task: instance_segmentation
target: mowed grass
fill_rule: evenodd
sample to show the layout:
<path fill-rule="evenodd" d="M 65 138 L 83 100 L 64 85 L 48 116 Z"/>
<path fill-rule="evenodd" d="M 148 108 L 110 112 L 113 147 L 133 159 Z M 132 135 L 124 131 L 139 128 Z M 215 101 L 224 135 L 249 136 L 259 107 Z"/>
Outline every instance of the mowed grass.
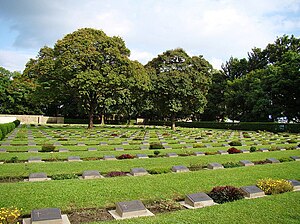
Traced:
<path fill-rule="evenodd" d="M 184 194 L 200 192 L 209 192 L 214 186 L 228 185 L 232 185 L 237 187 L 255 184 L 260 178 L 267 178 L 300 179 L 299 162 L 286 162 L 286 163 L 234 168 L 219 170 L 204 170 L 186 173 L 173 173 L 135 177 L 122 177 L 108 178 L 93 180 L 68 180 L 56 181 L 4 183 L 0 184 L 0 207 L 16 206 L 23 209 L 23 214 L 29 214 L 32 209 L 52 207 L 57 207 L 67 212 L 75 208 L 108 207 L 114 207 L 116 202 L 134 200 L 141 200 L 145 203 L 154 200 L 184 198 Z M 290 205 L 286 209 L 294 209 Z"/>
<path fill-rule="evenodd" d="M 110 223 L 135 224 L 133 223 L 154 224 L 160 223 L 161 224 L 195 224 L 204 223 L 233 224 L 250 224 L 248 223 L 257 224 L 265 223 L 282 224 L 298 224 L 300 221 L 300 192 L 291 192 L 283 194 L 268 196 L 263 198 L 259 198 L 250 200 L 242 200 L 215 206 L 192 210 L 184 210 L 163 214 L 159 214 L 154 217 L 138 218 L 119 221 L 99 222 L 93 222 L 90 224 Z"/>
<path fill-rule="evenodd" d="M 129 172 L 131 168 L 142 167 L 148 170 L 159 169 L 170 169 L 176 165 L 194 166 L 195 165 L 206 165 L 211 162 L 225 163 L 228 162 L 238 162 L 241 160 L 248 160 L 253 161 L 264 160 L 268 158 L 274 158 L 278 159 L 283 158 L 287 158 L 291 156 L 300 156 L 300 150 L 289 150 L 287 151 L 255 152 L 256 153 L 240 154 L 216 155 L 202 156 L 193 156 L 169 158 L 165 157 L 142 159 L 131 159 L 112 161 L 106 161 L 102 160 L 94 161 L 70 162 L 56 162 L 34 163 L 18 163 L 4 164 L 0 165 L 0 177 L 27 177 L 31 173 L 40 172 L 44 172 L 49 176 L 56 174 L 68 174 L 72 173 L 79 174 L 86 170 L 97 170 L 103 173 L 107 173 L 111 171 L 120 171 Z"/>

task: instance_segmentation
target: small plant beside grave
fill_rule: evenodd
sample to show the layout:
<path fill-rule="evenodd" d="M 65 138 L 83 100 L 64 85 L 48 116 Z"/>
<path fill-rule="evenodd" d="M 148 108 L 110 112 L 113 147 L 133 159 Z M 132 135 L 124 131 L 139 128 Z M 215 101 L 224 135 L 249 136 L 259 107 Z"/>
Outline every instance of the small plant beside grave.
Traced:
<path fill-rule="evenodd" d="M 265 192 L 265 194 L 270 195 L 282 193 L 291 191 L 293 190 L 293 186 L 292 185 L 289 181 L 282 179 L 276 179 L 266 178 L 268 179 L 263 179 L 258 181 L 257 185 L 259 188 Z"/>
<path fill-rule="evenodd" d="M 289 162 L 294 161 L 292 158 L 288 157 L 282 157 L 284 158 L 280 158 L 279 161 L 282 162 Z"/>
<path fill-rule="evenodd" d="M 239 167 L 242 165 L 240 163 L 236 162 L 237 163 L 232 162 L 229 162 L 221 164 L 225 167 L 223 168 L 230 168 Z"/>
<path fill-rule="evenodd" d="M 157 150 L 156 150 L 153 152 L 155 156 L 158 156 L 161 152 Z"/>
<path fill-rule="evenodd" d="M 242 151 L 233 147 L 231 148 L 230 148 L 226 151 L 230 154 L 235 154 L 243 152 Z"/>
<path fill-rule="evenodd" d="M 194 143 L 193 146 L 193 148 L 203 148 L 206 146 L 204 144 L 200 143 Z"/>
<path fill-rule="evenodd" d="M 135 157 L 133 155 L 127 154 L 123 154 L 117 157 L 119 159 L 132 159 Z"/>
<path fill-rule="evenodd" d="M 208 194 L 214 201 L 215 202 L 220 204 L 233 201 L 239 200 L 244 198 L 243 193 L 240 189 L 232 186 L 220 186 L 213 188 Z"/>
<path fill-rule="evenodd" d="M 10 158 L 9 163 L 15 163 L 19 162 L 19 160 L 17 156 L 13 156 L 15 157 L 11 157 L 11 160 Z"/>
<path fill-rule="evenodd" d="M 126 172 L 118 171 L 113 171 L 108 173 L 107 172 L 106 177 L 114 177 L 123 176 L 127 176 L 127 173 Z"/>
<path fill-rule="evenodd" d="M 233 141 L 228 144 L 231 146 L 242 146 L 242 143 L 239 141 Z"/>
<path fill-rule="evenodd" d="M 73 179 L 78 179 L 78 175 L 74 174 L 57 174 L 52 176 L 52 180 L 58 180 Z"/>
<path fill-rule="evenodd" d="M 174 201 L 170 199 L 165 199 L 167 200 L 155 201 L 154 201 L 146 207 L 155 213 L 159 213 L 170 212 L 180 210 L 182 209 L 182 207 L 179 203 Z"/>
<path fill-rule="evenodd" d="M 216 155 L 218 153 L 216 152 L 205 152 L 205 155 Z"/>
<path fill-rule="evenodd" d="M 251 146 L 250 148 L 250 152 L 255 152 L 257 150 L 255 146 Z"/>
<path fill-rule="evenodd" d="M 19 218 L 21 214 L 21 210 L 17 208 L 13 207 L 8 208 L 2 207 L 4 208 L 0 208 L 0 223 L 3 224 L 14 224 L 18 223 L 18 218 Z"/>
<path fill-rule="evenodd" d="M 148 170 L 148 173 L 151 174 L 157 174 L 170 173 L 171 172 L 170 169 L 166 168 L 156 168 Z"/>
<path fill-rule="evenodd" d="M 42 145 L 42 147 L 41 152 L 53 152 L 55 150 L 55 146 L 50 144 L 44 144 L 46 145 Z"/>
<path fill-rule="evenodd" d="M 149 148 L 152 149 L 163 149 L 163 147 L 161 143 L 151 143 Z"/>

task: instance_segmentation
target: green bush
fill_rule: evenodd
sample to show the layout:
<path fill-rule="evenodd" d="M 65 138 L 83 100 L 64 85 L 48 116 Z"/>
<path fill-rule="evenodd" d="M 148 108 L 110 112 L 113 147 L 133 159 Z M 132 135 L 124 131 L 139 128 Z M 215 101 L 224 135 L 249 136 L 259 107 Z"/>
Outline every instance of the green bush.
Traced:
<path fill-rule="evenodd" d="M 161 143 L 156 143 L 158 142 L 154 143 L 151 143 L 150 145 L 150 149 L 163 149 L 163 147 Z"/>
<path fill-rule="evenodd" d="M 42 147 L 41 152 L 53 152 L 55 150 L 55 146 L 50 144 L 44 144 L 46 145 L 42 145 Z"/>
<path fill-rule="evenodd" d="M 52 176 L 52 180 L 58 180 L 73 179 L 78 179 L 78 175 L 74 174 L 56 174 Z"/>
<path fill-rule="evenodd" d="M 233 141 L 228 144 L 231 146 L 242 146 L 242 143 L 239 141 Z"/>
<path fill-rule="evenodd" d="M 244 198 L 243 193 L 239 188 L 236 188 L 232 186 L 220 186 L 213 188 L 208 194 L 213 200 L 215 202 L 221 204 L 227 202 L 229 202 L 239 200 Z"/>
<path fill-rule="evenodd" d="M 148 173 L 151 174 L 160 174 L 167 173 L 171 172 L 171 170 L 167 168 L 156 168 L 148 170 Z"/>
<path fill-rule="evenodd" d="M 250 148 L 250 152 L 255 152 L 257 150 L 255 146 L 251 146 Z"/>
<path fill-rule="evenodd" d="M 280 158 L 279 161 L 282 162 L 286 162 L 295 161 L 291 158 L 289 157 L 282 157 L 284 158 Z"/>
<path fill-rule="evenodd" d="M 297 143 L 297 140 L 293 139 L 290 139 L 286 141 L 289 143 Z"/>
<path fill-rule="evenodd" d="M 152 153 L 154 153 L 154 155 L 158 156 L 161 152 L 157 150 L 156 150 Z"/>
<path fill-rule="evenodd" d="M 194 143 L 193 146 L 193 148 L 203 148 L 206 146 L 204 144 L 200 143 Z"/>
<path fill-rule="evenodd" d="M 258 181 L 257 185 L 259 188 L 265 192 L 265 194 L 270 195 L 282 193 L 291 191 L 293 190 L 293 186 L 292 185 L 289 181 L 282 179 L 276 179 L 266 178 L 268 179 L 263 179 Z"/>
<path fill-rule="evenodd" d="M 15 127 L 18 127 L 20 124 L 20 120 L 16 120 L 13 122 L 15 125 Z"/>
<path fill-rule="evenodd" d="M 240 163 L 236 162 L 238 163 L 231 162 L 227 162 L 223 164 L 224 168 L 229 168 L 240 167 L 241 166 Z"/>

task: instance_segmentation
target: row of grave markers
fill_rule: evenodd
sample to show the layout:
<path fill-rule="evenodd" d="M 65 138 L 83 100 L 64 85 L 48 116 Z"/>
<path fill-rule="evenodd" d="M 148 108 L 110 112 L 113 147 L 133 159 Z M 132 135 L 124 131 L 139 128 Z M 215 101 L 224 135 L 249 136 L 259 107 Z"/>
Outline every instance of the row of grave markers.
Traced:
<path fill-rule="evenodd" d="M 129 201 L 119 202 L 116 203 L 116 209 L 108 211 L 114 219 L 125 219 L 141 217 L 150 216 L 154 216 L 154 214 L 146 208 L 142 201 L 138 200 Z M 71 224 L 67 216 L 68 215 L 62 215 L 60 209 L 56 208 L 46 208 L 44 209 L 38 209 L 32 210 L 30 218 L 23 219 L 23 224 L 49 224 L 47 223 L 56 224 Z M 178 202 L 182 205 L 188 209 L 196 209 L 205 207 L 209 206 L 218 205 L 207 194 L 203 192 L 188 194 L 185 197 L 184 201 Z M 264 192 L 261 189 L 254 185 L 249 186 L 244 186 L 240 188 L 244 195 L 245 199 L 250 199 L 262 197 L 266 196 Z M 296 180 L 289 180 L 293 187 L 295 192 L 300 190 L 300 182 Z"/>

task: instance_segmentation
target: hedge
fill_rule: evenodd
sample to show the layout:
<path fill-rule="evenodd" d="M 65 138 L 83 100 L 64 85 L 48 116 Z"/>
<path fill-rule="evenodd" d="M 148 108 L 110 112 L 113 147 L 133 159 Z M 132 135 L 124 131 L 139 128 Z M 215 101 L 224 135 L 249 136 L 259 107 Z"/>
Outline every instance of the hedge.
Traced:
<path fill-rule="evenodd" d="M 19 119 L 18 121 L 17 119 L 16 121 L 8 123 L 0 124 L 0 140 L 3 140 L 8 133 L 9 133 L 17 127 L 20 123 Z"/>
<path fill-rule="evenodd" d="M 300 124 L 294 124 L 296 123 L 290 124 L 277 123 L 269 122 L 242 122 L 236 123 L 214 122 L 176 122 L 176 125 L 180 127 L 199 128 L 225 129 L 240 130 L 255 131 L 262 130 L 260 131 L 281 132 L 288 132 L 299 133 L 300 131 Z M 147 124 L 154 125 L 165 125 L 170 126 L 172 122 L 160 121 L 151 121 Z"/>

